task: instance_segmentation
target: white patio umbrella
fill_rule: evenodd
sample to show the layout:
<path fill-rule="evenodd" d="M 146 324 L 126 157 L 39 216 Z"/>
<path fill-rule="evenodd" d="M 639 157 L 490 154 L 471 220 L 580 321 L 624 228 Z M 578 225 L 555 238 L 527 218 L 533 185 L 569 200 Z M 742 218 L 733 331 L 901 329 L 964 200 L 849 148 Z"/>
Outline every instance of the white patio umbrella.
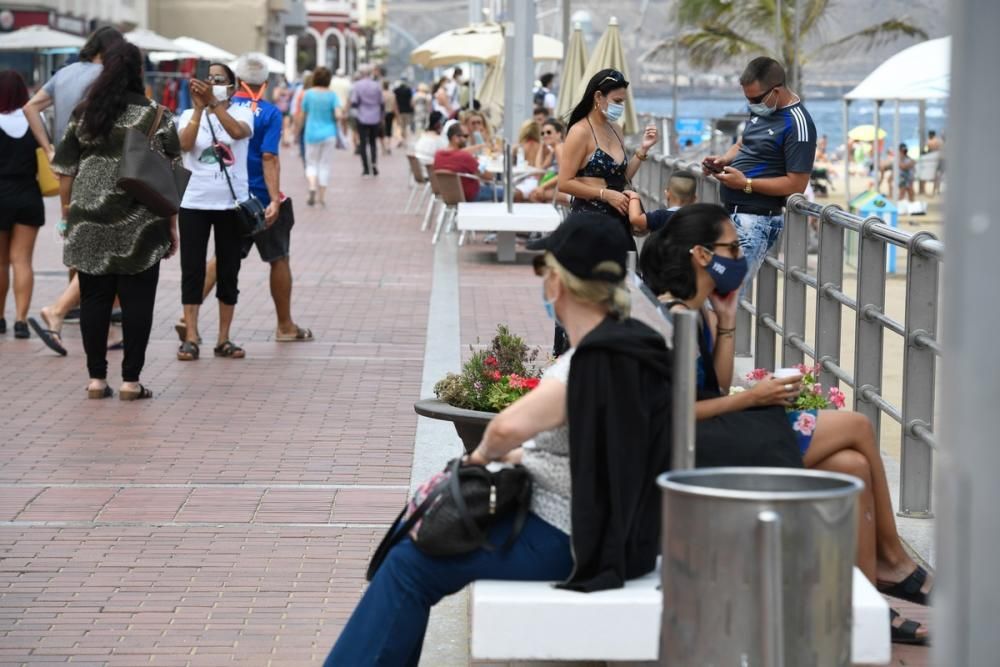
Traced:
<path fill-rule="evenodd" d="M 581 23 L 574 24 L 574 29 L 570 37 L 560 77 L 559 97 L 556 112 L 557 117 L 567 117 L 578 102 L 586 84 L 584 77 L 587 61 Z"/>
<path fill-rule="evenodd" d="M 86 40 L 82 37 L 43 26 L 27 26 L 9 33 L 0 34 L 0 51 L 40 51 L 52 49 L 79 49 L 84 45 Z"/>
<path fill-rule="evenodd" d="M 622 44 L 617 18 L 612 17 L 609 22 L 608 28 L 602 36 L 589 60 L 582 79 L 581 88 L 585 87 L 590 78 L 603 69 L 612 68 L 622 72 L 627 80 L 630 78 Z M 627 91 L 625 114 L 621 122 L 626 135 L 633 134 L 639 131 L 639 126 L 631 86 Z"/>
<path fill-rule="evenodd" d="M 494 63 L 499 57 L 503 49 L 503 33 L 500 25 L 493 23 L 481 23 L 447 31 L 440 34 L 417 47 L 411 53 L 410 62 L 428 68 L 441 67 L 465 62 Z M 561 42 L 545 35 L 535 34 L 533 46 L 535 60 L 561 60 L 563 56 L 563 47 Z"/>
<path fill-rule="evenodd" d="M 180 47 L 176 42 L 153 31 L 144 29 L 137 29 L 124 34 L 125 39 L 136 46 L 143 51 L 152 52 L 185 52 L 185 49 Z"/>
<path fill-rule="evenodd" d="M 182 50 L 173 52 L 167 51 L 155 52 L 150 55 L 150 60 L 155 62 L 193 58 L 197 58 L 217 62 L 229 62 L 235 59 L 236 55 L 212 44 L 193 38 L 184 36 L 171 40 Z"/>

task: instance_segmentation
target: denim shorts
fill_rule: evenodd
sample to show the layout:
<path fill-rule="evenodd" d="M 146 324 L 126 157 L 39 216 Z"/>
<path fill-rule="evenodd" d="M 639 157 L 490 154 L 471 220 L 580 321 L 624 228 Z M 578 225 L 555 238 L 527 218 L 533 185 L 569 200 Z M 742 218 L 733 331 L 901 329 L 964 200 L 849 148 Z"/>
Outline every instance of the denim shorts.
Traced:
<path fill-rule="evenodd" d="M 731 217 L 738 233 L 741 246 L 748 263 L 748 271 L 744 286 L 753 280 L 762 264 L 767 253 L 779 238 L 783 228 L 783 215 L 777 215 L 771 216 L 746 213 L 733 213 Z"/>

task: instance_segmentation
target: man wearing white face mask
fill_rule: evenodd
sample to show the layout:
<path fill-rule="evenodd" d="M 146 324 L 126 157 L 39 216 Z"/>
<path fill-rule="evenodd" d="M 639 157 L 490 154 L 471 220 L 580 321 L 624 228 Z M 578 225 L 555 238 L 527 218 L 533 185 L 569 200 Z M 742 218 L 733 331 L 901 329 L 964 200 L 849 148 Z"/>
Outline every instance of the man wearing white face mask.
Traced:
<path fill-rule="evenodd" d="M 723 156 L 709 155 L 703 162 L 703 173 L 714 175 L 724 186 L 721 191 L 723 205 L 730 212 L 750 267 L 744 284 L 748 284 L 754 277 L 768 251 L 778 238 L 783 227 L 782 209 L 788 195 L 804 192 L 808 185 L 816 151 L 817 133 L 811 117 L 796 94 L 785 86 L 785 71 L 780 63 L 770 57 L 757 57 L 749 63 L 739 79 L 748 103 L 749 117 L 742 136 Z"/>

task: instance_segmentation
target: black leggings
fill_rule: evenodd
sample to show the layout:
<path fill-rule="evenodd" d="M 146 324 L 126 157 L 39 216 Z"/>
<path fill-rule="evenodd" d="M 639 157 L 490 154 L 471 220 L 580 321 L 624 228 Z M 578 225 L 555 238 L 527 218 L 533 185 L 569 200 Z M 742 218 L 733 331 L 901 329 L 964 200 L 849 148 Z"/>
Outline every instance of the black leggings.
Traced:
<path fill-rule="evenodd" d="M 362 160 L 363 168 L 365 174 L 373 173 L 377 168 L 377 141 L 381 128 L 381 124 L 368 124 L 358 123 L 358 129 L 360 137 L 360 143 L 359 148 Z"/>
<path fill-rule="evenodd" d="M 202 305 L 206 268 L 206 257 L 210 233 L 214 230 L 215 244 L 215 254 L 217 262 L 217 280 L 216 295 L 218 300 L 227 305 L 236 305 L 238 296 L 238 276 L 241 264 L 243 238 L 240 234 L 235 212 L 231 210 L 201 210 L 181 208 L 179 215 L 180 248 L 182 277 L 182 305 Z"/>
<path fill-rule="evenodd" d="M 149 268 L 138 274 L 115 274 L 95 275 L 78 271 L 81 299 L 80 325 L 90 379 L 106 379 L 108 332 L 114 300 L 117 295 L 121 303 L 124 353 L 122 365 L 122 377 L 124 382 L 138 382 L 144 364 L 146 351 L 151 331 L 160 264 L 158 260 Z"/>

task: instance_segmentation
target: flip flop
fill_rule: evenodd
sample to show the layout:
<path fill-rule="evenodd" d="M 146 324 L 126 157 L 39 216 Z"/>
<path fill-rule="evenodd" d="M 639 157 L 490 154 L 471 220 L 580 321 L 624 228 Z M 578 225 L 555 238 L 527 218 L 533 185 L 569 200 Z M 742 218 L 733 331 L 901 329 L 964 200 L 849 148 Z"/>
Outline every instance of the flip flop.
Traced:
<path fill-rule="evenodd" d="M 88 399 L 104 399 L 113 396 L 113 391 L 110 386 L 106 385 L 101 389 L 87 389 Z"/>
<path fill-rule="evenodd" d="M 275 339 L 276 342 L 307 342 L 315 340 L 310 329 L 300 327 L 296 326 L 296 332 L 292 334 L 284 334 L 276 330 Z"/>
<path fill-rule="evenodd" d="M 60 337 L 60 333 L 51 329 L 43 328 L 35 318 L 29 316 L 28 323 L 45 345 L 55 352 L 62 356 L 67 356 L 68 353 L 61 343 Z"/>
<path fill-rule="evenodd" d="M 152 391 L 146 388 L 141 383 L 137 391 L 120 390 L 119 397 L 121 401 L 132 401 L 136 400 L 149 399 L 153 397 Z"/>
<path fill-rule="evenodd" d="M 914 571 L 903 580 L 899 582 L 890 582 L 879 580 L 876 585 L 878 591 L 887 595 L 925 606 L 929 605 L 930 591 L 924 591 L 923 589 L 928 579 L 928 572 L 918 564 Z"/>

